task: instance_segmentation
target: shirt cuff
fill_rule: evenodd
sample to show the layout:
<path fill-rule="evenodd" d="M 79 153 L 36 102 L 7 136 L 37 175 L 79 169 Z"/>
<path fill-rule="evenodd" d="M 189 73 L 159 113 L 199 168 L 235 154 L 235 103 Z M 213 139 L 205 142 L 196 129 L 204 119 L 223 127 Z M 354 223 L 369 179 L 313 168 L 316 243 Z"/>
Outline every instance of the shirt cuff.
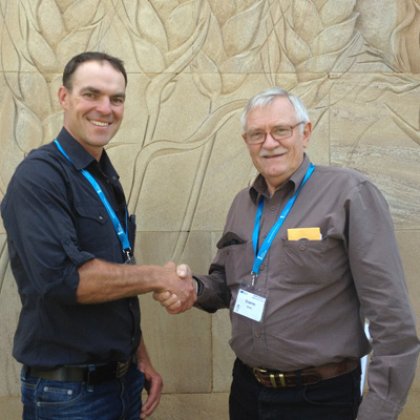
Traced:
<path fill-rule="evenodd" d="M 197 277 L 193 276 L 192 276 L 195 281 L 194 286 L 195 284 L 196 292 L 197 296 L 200 296 L 202 294 L 204 286 L 200 280 Z"/>
<path fill-rule="evenodd" d="M 375 394 L 369 391 L 363 398 L 362 402 L 359 408 L 357 420 L 397 420 L 400 413 L 403 407 L 389 400 L 384 400 L 379 397 Z"/>

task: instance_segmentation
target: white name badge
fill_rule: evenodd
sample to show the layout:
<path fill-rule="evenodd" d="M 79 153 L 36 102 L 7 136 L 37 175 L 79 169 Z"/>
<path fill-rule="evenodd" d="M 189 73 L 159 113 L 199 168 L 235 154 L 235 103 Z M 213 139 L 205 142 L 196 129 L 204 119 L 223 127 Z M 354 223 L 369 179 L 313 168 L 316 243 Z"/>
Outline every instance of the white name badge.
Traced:
<path fill-rule="evenodd" d="M 239 289 L 238 295 L 236 301 L 234 308 L 234 312 L 241 315 L 254 320 L 260 322 L 262 318 L 266 301 L 266 298 L 253 293 L 247 291 L 243 289 Z"/>

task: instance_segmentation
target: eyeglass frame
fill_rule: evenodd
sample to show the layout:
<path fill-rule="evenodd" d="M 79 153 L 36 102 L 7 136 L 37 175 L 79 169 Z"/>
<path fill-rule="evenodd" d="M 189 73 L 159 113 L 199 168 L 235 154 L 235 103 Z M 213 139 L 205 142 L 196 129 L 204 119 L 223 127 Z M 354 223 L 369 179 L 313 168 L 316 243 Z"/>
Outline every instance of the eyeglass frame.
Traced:
<path fill-rule="evenodd" d="M 274 140 L 279 141 L 284 140 L 290 138 L 293 134 L 293 130 L 298 126 L 302 124 L 306 124 L 308 122 L 304 121 L 301 121 L 292 126 L 282 126 L 280 125 L 274 126 L 268 131 L 269 132 L 265 131 L 263 133 L 261 129 L 261 134 L 264 134 L 261 141 L 254 142 L 250 142 L 248 141 L 248 137 L 249 133 L 247 132 L 243 133 L 242 137 L 243 137 L 246 143 L 250 145 L 255 145 L 262 144 L 266 141 L 268 133 Z M 279 137 L 275 137 L 277 136 L 273 135 L 273 130 L 277 129 L 278 128 L 283 128 L 289 130 L 289 134 L 285 136 Z M 258 132 L 258 129 L 254 131 Z"/>

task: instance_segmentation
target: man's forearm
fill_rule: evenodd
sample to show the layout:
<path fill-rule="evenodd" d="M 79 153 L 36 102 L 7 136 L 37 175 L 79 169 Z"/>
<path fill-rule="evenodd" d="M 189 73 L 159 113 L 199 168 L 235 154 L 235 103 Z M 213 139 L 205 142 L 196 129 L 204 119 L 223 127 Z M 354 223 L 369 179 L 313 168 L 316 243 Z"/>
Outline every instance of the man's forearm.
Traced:
<path fill-rule="evenodd" d="M 79 267 L 79 283 L 77 289 L 77 301 L 82 304 L 100 303 L 124 298 L 154 291 L 159 292 L 165 290 L 178 293 L 185 299 L 188 294 L 193 292 L 193 285 L 179 279 L 176 274 L 174 266 L 167 266 L 163 267 L 150 265 L 140 265 L 118 264 L 106 262 L 98 259 L 93 259 Z"/>

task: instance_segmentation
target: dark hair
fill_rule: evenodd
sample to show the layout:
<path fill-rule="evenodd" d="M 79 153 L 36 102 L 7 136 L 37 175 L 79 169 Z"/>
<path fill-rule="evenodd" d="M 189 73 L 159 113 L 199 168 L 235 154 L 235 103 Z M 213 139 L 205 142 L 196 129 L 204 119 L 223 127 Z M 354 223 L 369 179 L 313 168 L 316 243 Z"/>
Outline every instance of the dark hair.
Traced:
<path fill-rule="evenodd" d="M 75 72 L 79 66 L 83 63 L 90 61 L 96 61 L 100 62 L 107 61 L 113 68 L 122 73 L 124 77 L 125 81 L 125 85 L 127 85 L 127 74 L 122 60 L 102 52 L 92 51 L 87 51 L 89 52 L 84 52 L 73 57 L 65 66 L 62 78 L 63 85 L 69 90 L 73 89 L 72 88 L 72 77 Z"/>

